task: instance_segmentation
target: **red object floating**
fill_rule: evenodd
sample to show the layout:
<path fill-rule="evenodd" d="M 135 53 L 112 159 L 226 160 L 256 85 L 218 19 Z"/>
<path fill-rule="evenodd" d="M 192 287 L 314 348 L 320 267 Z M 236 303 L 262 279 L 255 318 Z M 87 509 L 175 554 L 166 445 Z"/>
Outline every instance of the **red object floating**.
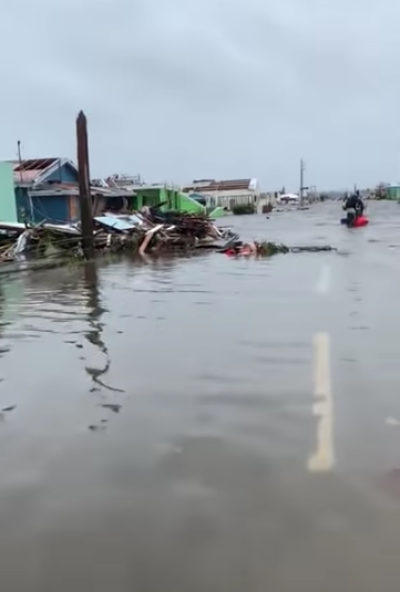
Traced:
<path fill-rule="evenodd" d="M 353 224 L 353 226 L 354 228 L 366 226 L 369 222 L 368 218 L 367 218 L 364 216 L 360 216 L 356 218 Z"/>

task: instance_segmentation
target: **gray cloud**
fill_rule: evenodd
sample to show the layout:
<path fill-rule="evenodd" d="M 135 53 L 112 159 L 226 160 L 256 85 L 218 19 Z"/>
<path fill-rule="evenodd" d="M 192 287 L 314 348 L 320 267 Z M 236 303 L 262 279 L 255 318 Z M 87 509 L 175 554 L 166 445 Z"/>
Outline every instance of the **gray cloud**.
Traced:
<path fill-rule="evenodd" d="M 25 156 L 63 155 L 75 157 L 74 118 L 81 107 L 87 113 L 90 125 L 92 174 L 103 175 L 113 172 L 141 172 L 148 181 L 185 181 L 197 177 L 258 177 L 266 189 L 284 186 L 296 188 L 300 155 L 306 159 L 308 182 L 325 187 L 375 183 L 382 179 L 395 180 L 400 176 L 400 134 L 397 130 L 400 87 L 395 68 L 400 49 L 397 27 L 400 5 L 391 0 L 379 3 L 368 0 L 325 2 L 318 0 L 242 0 L 69 0 L 68 4 L 53 0 L 16 0 L 3 6 L 0 27 L 1 121 L 0 158 L 14 157 L 17 139 L 21 139 Z"/>

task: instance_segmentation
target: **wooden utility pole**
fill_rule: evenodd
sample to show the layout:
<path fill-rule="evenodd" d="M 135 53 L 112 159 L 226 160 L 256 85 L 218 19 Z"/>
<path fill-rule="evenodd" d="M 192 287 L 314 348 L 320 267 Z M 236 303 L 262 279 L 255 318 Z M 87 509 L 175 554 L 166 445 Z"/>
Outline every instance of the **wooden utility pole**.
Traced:
<path fill-rule="evenodd" d="M 304 174 L 305 166 L 304 161 L 302 158 L 300 161 L 300 188 L 299 195 L 300 205 L 303 205 L 303 199 L 304 181 Z"/>
<path fill-rule="evenodd" d="M 79 112 L 76 122 L 77 150 L 77 154 L 79 181 L 79 192 L 81 217 L 82 245 L 85 258 L 88 260 L 94 259 L 93 219 L 92 204 L 90 183 L 89 160 L 87 125 L 87 120 L 83 110 Z"/>
<path fill-rule="evenodd" d="M 21 145 L 21 141 L 19 139 L 17 143 L 18 155 L 19 167 L 20 175 L 20 179 L 21 185 L 23 182 L 22 163 Z"/>

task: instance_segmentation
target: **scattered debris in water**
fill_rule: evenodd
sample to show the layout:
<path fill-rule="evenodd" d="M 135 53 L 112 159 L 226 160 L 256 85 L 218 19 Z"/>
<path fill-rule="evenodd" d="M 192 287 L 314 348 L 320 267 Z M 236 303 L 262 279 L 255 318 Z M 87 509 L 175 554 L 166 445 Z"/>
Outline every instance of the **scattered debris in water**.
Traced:
<path fill-rule="evenodd" d="M 95 425 L 93 424 L 88 426 L 88 429 L 92 431 L 103 431 L 107 428 L 106 427 L 105 425 Z"/>
<path fill-rule="evenodd" d="M 101 406 L 106 409 L 108 409 L 114 412 L 115 413 L 119 413 L 122 407 L 120 404 L 102 404 Z"/>
<path fill-rule="evenodd" d="M 292 247 L 282 244 L 268 241 L 247 243 L 237 240 L 230 242 L 227 248 L 223 249 L 222 252 L 229 256 L 248 256 L 253 255 L 259 257 L 268 257 L 280 253 L 286 254 L 287 253 L 322 252 L 337 251 L 334 247 L 327 245 L 297 246 Z"/>
<path fill-rule="evenodd" d="M 2 409 L 2 412 L 10 412 L 16 409 L 17 405 L 13 405 Z"/>
<path fill-rule="evenodd" d="M 288 250 L 293 253 L 304 252 L 323 252 L 336 251 L 338 250 L 334 247 L 327 245 L 312 245 L 310 246 L 303 246 L 292 247 Z"/>

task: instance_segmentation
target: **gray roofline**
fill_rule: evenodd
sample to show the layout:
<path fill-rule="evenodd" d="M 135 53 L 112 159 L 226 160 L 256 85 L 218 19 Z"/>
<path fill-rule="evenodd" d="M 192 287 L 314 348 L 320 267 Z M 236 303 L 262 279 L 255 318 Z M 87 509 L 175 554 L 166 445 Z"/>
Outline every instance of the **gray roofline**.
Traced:
<path fill-rule="evenodd" d="M 31 186 L 29 193 L 30 196 L 46 197 L 59 196 L 67 196 L 65 197 L 74 196 L 79 197 L 79 188 L 75 187 L 59 189 L 53 188 L 55 189 L 47 188 L 43 189 L 37 188 Z M 121 192 L 117 190 L 108 190 L 98 191 L 99 187 L 91 187 L 91 196 L 110 197 L 124 197 L 128 198 L 134 195 L 133 193 L 129 193 Z"/>

